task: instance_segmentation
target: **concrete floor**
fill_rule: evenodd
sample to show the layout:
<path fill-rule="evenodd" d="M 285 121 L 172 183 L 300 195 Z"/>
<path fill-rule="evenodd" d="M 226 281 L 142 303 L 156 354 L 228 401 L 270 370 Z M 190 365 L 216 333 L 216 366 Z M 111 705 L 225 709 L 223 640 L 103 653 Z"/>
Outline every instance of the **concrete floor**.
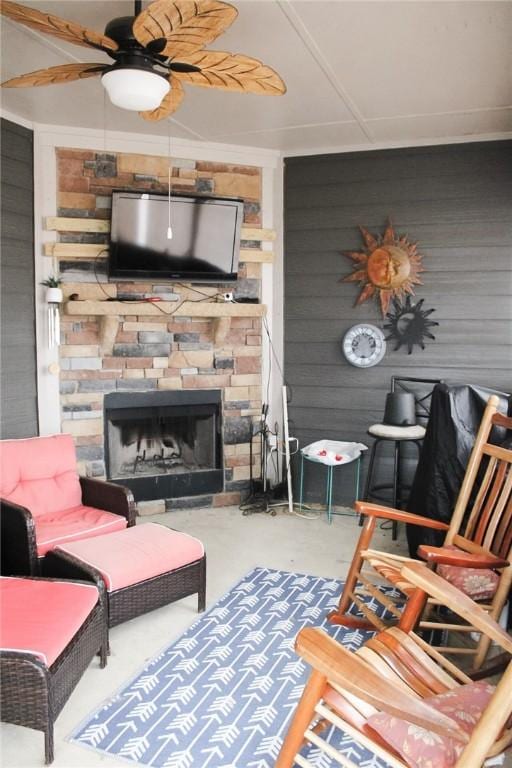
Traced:
<path fill-rule="evenodd" d="M 150 520 L 165 524 L 198 537 L 204 542 L 208 559 L 207 590 L 207 608 L 253 567 L 262 566 L 335 578 L 343 578 L 351 561 L 354 545 L 360 532 L 356 516 L 336 516 L 330 526 L 323 515 L 309 521 L 280 508 L 275 518 L 263 513 L 244 517 L 237 508 L 230 508 L 187 510 L 138 519 L 139 526 Z M 190 597 L 114 628 L 111 632 L 111 654 L 106 668 L 100 671 L 97 659 L 93 661 L 65 706 L 55 725 L 55 768 L 88 768 L 94 766 L 126 766 L 126 761 L 104 756 L 67 742 L 65 737 L 105 699 L 109 697 L 141 668 L 145 662 L 182 633 L 197 618 L 195 597 Z M 7 768 L 33 768 L 44 765 L 43 738 L 41 733 L 24 728 L 1 724 L 1 765 Z M 402 526 L 398 542 L 392 543 L 390 531 L 377 531 L 375 545 L 388 551 L 403 552 L 405 547 L 405 534 Z"/>

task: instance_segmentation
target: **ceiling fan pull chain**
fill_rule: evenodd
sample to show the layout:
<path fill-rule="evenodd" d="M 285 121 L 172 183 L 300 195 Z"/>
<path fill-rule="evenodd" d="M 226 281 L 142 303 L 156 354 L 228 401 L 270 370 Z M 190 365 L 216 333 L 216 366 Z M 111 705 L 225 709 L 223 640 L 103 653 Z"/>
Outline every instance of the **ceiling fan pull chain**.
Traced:
<path fill-rule="evenodd" d="M 168 240 L 172 239 L 173 235 L 171 223 L 171 134 L 170 119 L 168 122 L 168 221 L 167 238 Z"/>
<path fill-rule="evenodd" d="M 106 156 L 107 149 L 107 140 L 106 135 L 107 127 L 106 129 L 107 119 L 107 115 L 106 117 L 107 109 L 107 93 L 105 89 L 103 89 L 103 151 Z"/>

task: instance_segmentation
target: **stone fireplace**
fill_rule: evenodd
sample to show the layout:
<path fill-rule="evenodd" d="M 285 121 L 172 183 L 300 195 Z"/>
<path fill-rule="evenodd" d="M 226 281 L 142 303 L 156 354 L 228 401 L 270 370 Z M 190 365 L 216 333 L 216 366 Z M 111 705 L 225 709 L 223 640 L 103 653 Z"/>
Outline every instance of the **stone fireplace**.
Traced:
<path fill-rule="evenodd" d="M 261 168 L 175 158 L 173 162 L 173 191 L 244 198 L 244 217 L 238 282 L 230 286 L 113 282 L 107 281 L 105 256 L 109 230 L 111 189 L 166 190 L 168 158 L 129 154 L 108 154 L 85 150 L 57 149 L 58 217 L 49 228 L 57 230 L 56 241 L 45 245 L 45 253 L 58 261 L 65 301 L 71 299 L 62 309 L 60 359 L 60 397 L 63 431 L 75 436 L 80 473 L 110 479 L 130 486 L 137 499 L 147 499 L 151 509 L 237 504 L 248 491 L 251 477 L 259 475 L 260 455 L 259 438 L 254 436 L 262 405 L 261 369 L 262 355 L 261 286 L 262 266 L 269 251 L 261 250 L 266 231 L 261 229 Z M 230 318 L 218 314 L 219 298 L 224 290 L 233 291 L 238 302 Z M 161 303 L 150 310 L 143 299 L 159 296 Z M 184 313 L 182 306 L 190 307 L 190 314 Z"/>
<path fill-rule="evenodd" d="M 104 397 L 105 451 L 106 474 L 108 479 L 121 482 L 131 488 L 137 501 L 215 493 L 223 490 L 223 472 L 221 394 L 220 390 L 186 391 L 138 393 L 109 393 Z"/>

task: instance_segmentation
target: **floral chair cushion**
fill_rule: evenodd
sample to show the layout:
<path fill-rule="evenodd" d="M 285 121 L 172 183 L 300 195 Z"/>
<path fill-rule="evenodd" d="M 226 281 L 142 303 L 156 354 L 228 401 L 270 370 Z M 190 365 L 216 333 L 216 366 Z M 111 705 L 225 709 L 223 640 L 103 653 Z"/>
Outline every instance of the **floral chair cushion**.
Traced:
<path fill-rule="evenodd" d="M 479 569 L 453 566 L 449 565 L 439 565 L 437 568 L 437 573 L 468 596 L 475 600 L 481 601 L 490 600 L 494 597 L 499 581 L 499 575 L 490 569 Z M 452 545 L 443 547 L 450 550 L 462 552 L 462 550 Z"/>
<path fill-rule="evenodd" d="M 399 753 L 410 768 L 452 768 L 465 747 L 460 741 L 437 734 L 399 718 L 383 713 L 370 716 L 368 723 L 383 739 Z M 452 718 L 465 733 L 471 734 L 495 690 L 494 686 L 482 681 L 461 686 L 451 691 L 424 699 L 424 701 L 440 712 Z"/>

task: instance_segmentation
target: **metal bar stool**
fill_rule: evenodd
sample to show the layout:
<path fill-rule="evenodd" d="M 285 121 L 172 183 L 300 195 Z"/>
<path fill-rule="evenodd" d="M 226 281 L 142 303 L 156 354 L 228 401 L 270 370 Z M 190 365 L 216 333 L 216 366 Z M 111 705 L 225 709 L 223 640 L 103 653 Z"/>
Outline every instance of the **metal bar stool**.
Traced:
<path fill-rule="evenodd" d="M 442 380 L 391 376 L 391 392 L 387 394 L 385 411 L 383 422 L 369 427 L 367 432 L 375 439 L 371 450 L 363 500 L 369 501 L 373 499 L 384 500 L 395 508 L 403 508 L 407 501 L 410 488 L 402 480 L 403 448 L 404 444 L 410 443 L 416 446 L 418 458 L 420 452 L 430 411 L 430 400 L 434 386 L 442 382 Z M 379 446 L 390 442 L 394 445 L 393 474 L 389 482 L 375 483 L 374 474 Z M 397 524 L 395 520 L 392 524 L 392 539 L 397 540 Z"/>

